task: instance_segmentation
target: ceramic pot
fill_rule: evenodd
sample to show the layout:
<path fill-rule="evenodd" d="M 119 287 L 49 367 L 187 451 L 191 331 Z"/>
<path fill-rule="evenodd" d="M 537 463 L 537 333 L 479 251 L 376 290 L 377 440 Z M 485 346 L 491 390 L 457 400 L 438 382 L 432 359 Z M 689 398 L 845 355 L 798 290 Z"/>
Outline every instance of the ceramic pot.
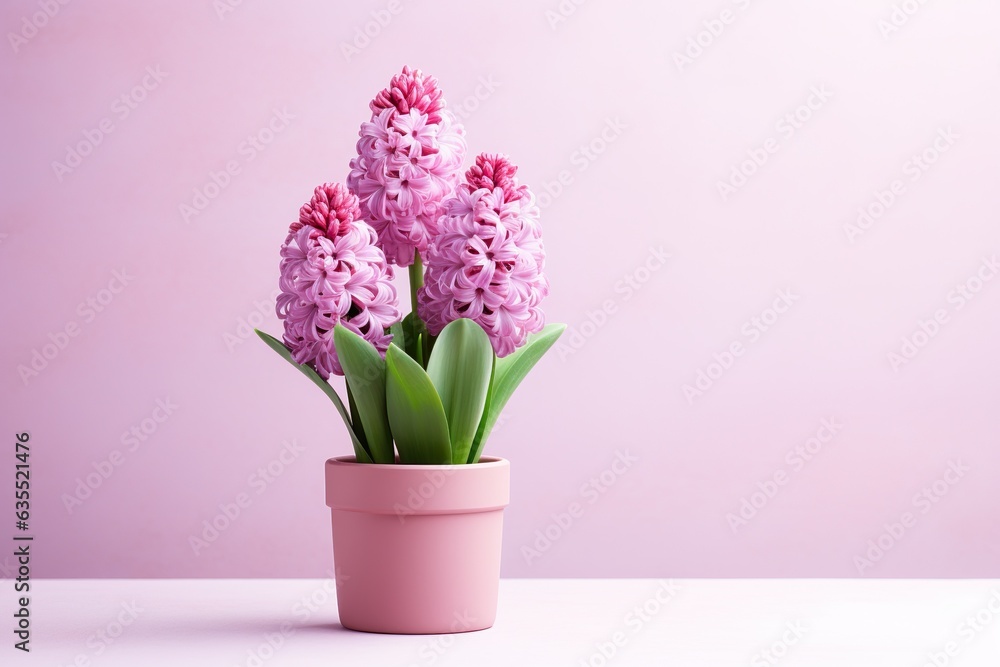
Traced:
<path fill-rule="evenodd" d="M 473 631 L 492 627 L 496 615 L 501 553 L 503 510 L 509 502 L 509 461 L 484 456 L 479 463 L 466 465 L 417 465 L 359 464 L 350 456 L 330 459 L 326 462 L 326 504 L 331 508 L 338 609 L 342 625 L 351 630 L 400 634 L 433 634 Z"/>

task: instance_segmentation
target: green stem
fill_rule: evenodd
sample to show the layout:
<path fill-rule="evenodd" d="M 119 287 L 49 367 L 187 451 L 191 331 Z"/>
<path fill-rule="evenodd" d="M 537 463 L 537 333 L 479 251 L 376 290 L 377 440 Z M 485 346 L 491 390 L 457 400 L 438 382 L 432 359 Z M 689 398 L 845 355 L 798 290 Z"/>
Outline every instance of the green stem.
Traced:
<path fill-rule="evenodd" d="M 418 301 L 417 295 L 419 289 L 424 285 L 423 276 L 423 266 L 422 259 L 419 253 L 415 251 L 414 261 L 408 268 L 411 301 L 411 305 L 414 321 L 414 330 L 422 341 L 422 359 L 419 360 L 421 365 L 425 367 L 430 355 L 430 342 L 429 334 L 423 321 L 419 318 L 417 305 Z"/>
<path fill-rule="evenodd" d="M 414 262 L 408 267 L 409 273 L 411 304 L 412 311 L 416 320 L 417 316 L 417 295 L 418 291 L 423 285 L 423 267 L 421 258 L 419 252 L 415 252 Z"/>

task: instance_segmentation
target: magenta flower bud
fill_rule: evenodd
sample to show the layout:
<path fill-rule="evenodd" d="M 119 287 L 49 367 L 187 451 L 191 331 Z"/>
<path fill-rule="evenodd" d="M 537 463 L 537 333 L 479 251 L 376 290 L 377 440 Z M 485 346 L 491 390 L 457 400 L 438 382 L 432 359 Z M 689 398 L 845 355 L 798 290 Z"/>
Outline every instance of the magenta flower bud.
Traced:
<path fill-rule="evenodd" d="M 458 183 L 466 149 L 463 128 L 446 108 L 435 78 L 404 66 L 402 73 L 393 77 L 388 88 L 380 92 L 370 103 L 372 114 L 370 121 L 362 124 L 357 145 L 358 156 L 351 160 L 347 185 L 359 197 L 361 217 L 377 231 L 379 245 L 391 265 L 408 266 L 413 263 L 415 250 L 423 254 L 435 234 L 443 200 L 450 196 Z"/>
<path fill-rule="evenodd" d="M 427 249 L 425 283 L 418 294 L 418 314 L 435 336 L 450 322 L 459 318 L 469 318 L 480 324 L 489 336 L 496 354 L 501 357 L 508 355 L 525 342 L 527 335 L 544 328 L 544 315 L 538 305 L 548 293 L 549 284 L 543 272 L 545 255 L 542 243 L 538 208 L 528 187 L 519 185 L 515 176 L 517 168 L 505 156 L 481 154 L 466 174 L 466 180 L 444 204 L 444 214 L 438 221 L 438 233 Z"/>

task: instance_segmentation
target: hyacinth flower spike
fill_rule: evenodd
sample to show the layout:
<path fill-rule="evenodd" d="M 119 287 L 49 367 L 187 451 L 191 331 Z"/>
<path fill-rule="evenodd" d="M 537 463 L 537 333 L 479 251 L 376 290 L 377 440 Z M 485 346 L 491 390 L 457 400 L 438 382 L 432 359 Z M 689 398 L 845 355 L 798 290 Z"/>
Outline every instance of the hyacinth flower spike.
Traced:
<path fill-rule="evenodd" d="M 432 335 L 437 335 L 450 322 L 459 318 L 473 319 L 485 330 L 498 357 L 505 357 L 525 343 L 528 334 L 541 331 L 545 323 L 539 302 L 548 294 L 549 284 L 544 274 L 545 255 L 542 242 L 538 208 L 533 194 L 527 187 L 518 184 L 515 166 L 503 155 L 481 154 L 466 174 L 466 180 L 444 205 L 445 212 L 438 222 L 438 234 L 427 249 L 425 284 L 418 294 L 418 312 Z"/>
<path fill-rule="evenodd" d="M 418 313 L 432 335 L 442 335 L 459 322 L 471 320 L 486 333 L 495 356 L 486 405 L 466 461 L 472 463 L 478 461 L 486 440 L 508 400 L 521 381 L 561 335 L 566 325 L 545 325 L 540 302 L 548 294 L 549 284 L 544 274 L 545 259 L 538 208 L 531 190 L 517 182 L 516 167 L 505 155 L 481 154 L 465 176 L 465 181 L 444 204 L 444 213 L 438 221 L 438 233 L 427 249 L 427 269 L 423 286 L 418 291 Z M 435 363 L 439 350 L 436 346 L 430 360 Z"/>
<path fill-rule="evenodd" d="M 459 181 L 461 167 L 466 151 L 464 129 L 447 107 L 436 79 L 405 66 L 370 103 L 371 117 L 360 129 L 356 157 L 351 160 L 347 186 L 358 195 L 362 218 L 374 228 L 378 236 L 378 243 L 390 264 L 406 267 L 414 264 L 436 234 L 442 201 L 451 195 Z"/>
<path fill-rule="evenodd" d="M 376 241 L 375 231 L 361 219 L 357 197 L 341 184 L 325 184 L 316 188 L 310 201 L 300 208 L 299 219 L 292 223 L 281 250 L 279 289 L 276 311 L 284 326 L 283 343 L 262 332 L 257 332 L 269 345 L 313 380 L 333 401 L 348 427 L 359 461 L 393 462 L 392 441 L 386 419 L 375 416 L 362 422 L 358 417 L 361 404 L 384 404 L 384 379 L 378 380 L 378 363 L 391 342 L 390 328 L 400 317 L 396 292 L 392 283 L 393 273 Z M 353 362 L 370 366 L 363 382 L 347 383 L 352 420 L 335 390 L 327 382 L 331 375 L 345 375 L 345 365 Z M 358 349 L 354 338 L 341 347 L 335 339 L 336 328 L 348 330 L 373 347 L 375 360 L 371 359 L 367 348 Z"/>

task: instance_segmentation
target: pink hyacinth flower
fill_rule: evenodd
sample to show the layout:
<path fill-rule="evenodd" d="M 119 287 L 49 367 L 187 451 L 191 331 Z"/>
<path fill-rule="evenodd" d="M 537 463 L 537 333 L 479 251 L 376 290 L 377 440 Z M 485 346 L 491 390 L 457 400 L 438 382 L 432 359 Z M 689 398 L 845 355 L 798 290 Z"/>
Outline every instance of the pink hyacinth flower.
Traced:
<path fill-rule="evenodd" d="M 545 318 L 538 304 L 548 294 L 549 284 L 543 272 L 545 255 L 542 243 L 538 208 L 531 190 L 517 183 L 516 168 L 505 156 L 481 154 L 466 175 L 466 181 L 444 205 L 445 213 L 438 221 L 438 235 L 432 240 L 427 252 L 425 284 L 418 294 L 418 314 L 435 336 L 450 322 L 459 318 L 469 318 L 480 324 L 489 336 L 498 357 L 506 356 L 524 343 L 528 334 L 542 330 Z"/>
<path fill-rule="evenodd" d="M 405 67 L 370 103 L 372 114 L 370 121 L 362 124 L 357 145 L 358 156 L 351 160 L 347 185 L 359 198 L 362 218 L 377 231 L 379 245 L 391 265 L 408 266 L 414 262 L 414 252 L 424 253 L 437 230 L 436 222 L 442 212 L 441 203 L 452 194 L 459 180 L 466 149 L 464 129 L 446 108 L 435 78 Z"/>
<path fill-rule="evenodd" d="M 392 283 L 393 273 L 377 243 L 377 235 L 369 225 L 361 220 L 357 197 L 341 184 L 326 184 L 316 188 L 312 199 L 300 209 L 299 220 L 292 223 L 281 251 L 279 294 L 276 308 L 278 316 L 284 323 L 284 341 L 297 363 L 309 365 L 325 380 L 332 374 L 343 375 L 333 340 L 333 327 L 339 323 L 365 338 L 384 354 L 391 340 L 388 328 L 400 318 L 396 292 Z"/>

